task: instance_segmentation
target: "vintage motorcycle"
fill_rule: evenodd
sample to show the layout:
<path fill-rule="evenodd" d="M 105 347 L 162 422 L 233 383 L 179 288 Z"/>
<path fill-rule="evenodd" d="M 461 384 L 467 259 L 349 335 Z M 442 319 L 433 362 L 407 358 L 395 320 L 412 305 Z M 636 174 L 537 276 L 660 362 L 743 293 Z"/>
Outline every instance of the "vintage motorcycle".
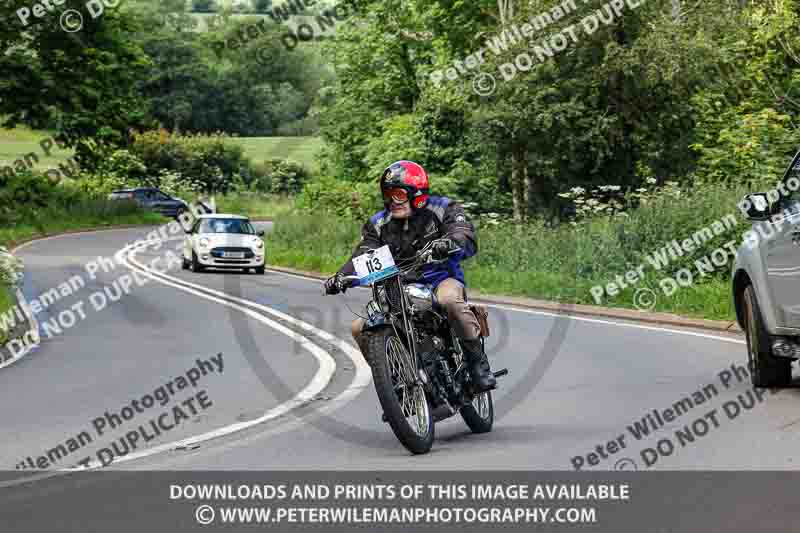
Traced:
<path fill-rule="evenodd" d="M 435 423 L 459 413 L 469 428 L 477 434 L 491 431 L 494 420 L 492 391 L 475 394 L 465 363 L 462 350 L 442 308 L 436 302 L 434 291 L 429 285 L 405 281 L 425 265 L 441 262 L 433 259 L 430 244 L 404 265 L 396 264 L 387 245 L 353 259 L 357 275 L 343 278 L 347 281 L 372 286 L 373 298 L 366 306 L 367 315 L 362 344 L 372 371 L 375 388 L 384 413 L 383 417 L 401 443 L 414 454 L 424 454 L 430 450 L 434 441 Z M 487 313 L 484 307 L 471 305 L 481 325 L 481 342 L 485 342 L 488 331 Z M 507 375 L 507 368 L 493 373 L 496 377 Z"/>

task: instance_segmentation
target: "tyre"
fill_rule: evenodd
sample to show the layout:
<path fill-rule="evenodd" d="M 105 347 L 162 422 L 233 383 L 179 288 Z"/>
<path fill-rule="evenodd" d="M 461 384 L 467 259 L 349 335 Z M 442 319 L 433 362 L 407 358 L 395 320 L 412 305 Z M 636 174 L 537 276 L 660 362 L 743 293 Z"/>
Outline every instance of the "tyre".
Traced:
<path fill-rule="evenodd" d="M 416 367 L 402 341 L 397 337 L 392 328 L 383 328 L 365 334 L 376 392 L 388 423 L 398 440 L 413 454 L 423 454 L 429 452 L 433 444 L 435 431 L 434 421 L 425 391 L 417 376 Z"/>
<path fill-rule="evenodd" d="M 255 268 L 255 273 L 258 275 L 265 275 L 265 268 L 266 267 L 263 266 Z"/>
<path fill-rule="evenodd" d="M 203 271 L 204 269 L 203 265 L 200 264 L 196 254 L 195 252 L 192 252 L 191 267 L 192 272 L 198 273 Z"/>
<path fill-rule="evenodd" d="M 190 261 L 188 260 L 184 257 L 182 257 L 182 269 L 184 270 L 188 270 L 190 267 Z"/>
<path fill-rule="evenodd" d="M 184 208 L 179 208 L 176 212 L 173 220 L 180 221 L 181 217 L 186 213 L 186 209 Z"/>
<path fill-rule="evenodd" d="M 463 420 L 473 433 L 487 433 L 491 431 L 493 426 L 494 416 L 493 401 L 491 391 L 487 391 L 475 396 L 471 404 L 465 406 L 460 409 L 460 414 Z"/>
<path fill-rule="evenodd" d="M 752 384 L 756 387 L 766 388 L 784 386 L 791 382 L 791 360 L 773 356 L 771 347 L 769 334 L 765 326 L 752 284 L 744 289 L 743 301 L 749 370 Z"/>

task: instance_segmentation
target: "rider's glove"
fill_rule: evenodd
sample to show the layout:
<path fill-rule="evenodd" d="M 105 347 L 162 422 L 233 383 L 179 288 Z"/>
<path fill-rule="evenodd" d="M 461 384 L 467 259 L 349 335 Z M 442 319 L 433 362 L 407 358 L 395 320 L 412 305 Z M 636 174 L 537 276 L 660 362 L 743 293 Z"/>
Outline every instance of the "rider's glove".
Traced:
<path fill-rule="evenodd" d="M 442 260 L 448 258 L 450 251 L 456 248 L 456 247 L 452 240 L 447 238 L 443 239 L 440 239 L 433 242 L 431 250 L 431 257 L 435 260 Z"/>
<path fill-rule="evenodd" d="M 346 292 L 347 288 L 347 282 L 343 279 L 341 274 L 337 274 L 325 281 L 325 292 L 329 295 L 333 295 Z"/>

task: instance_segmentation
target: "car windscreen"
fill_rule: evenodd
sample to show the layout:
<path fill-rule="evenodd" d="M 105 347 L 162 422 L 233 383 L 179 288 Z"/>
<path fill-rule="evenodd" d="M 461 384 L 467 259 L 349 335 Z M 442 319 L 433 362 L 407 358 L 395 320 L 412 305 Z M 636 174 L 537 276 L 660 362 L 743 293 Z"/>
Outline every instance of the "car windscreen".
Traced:
<path fill-rule="evenodd" d="M 199 234 L 212 234 L 216 233 L 239 234 L 255 235 L 255 230 L 249 221 L 240 219 L 205 219 L 201 221 L 198 231 Z"/>

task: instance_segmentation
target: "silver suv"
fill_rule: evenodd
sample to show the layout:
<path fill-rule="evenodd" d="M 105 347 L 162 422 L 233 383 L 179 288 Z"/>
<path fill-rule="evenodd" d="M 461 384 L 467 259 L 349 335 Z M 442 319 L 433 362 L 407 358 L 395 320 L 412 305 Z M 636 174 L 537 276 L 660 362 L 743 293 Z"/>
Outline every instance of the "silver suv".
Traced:
<path fill-rule="evenodd" d="M 732 288 L 737 320 L 746 335 L 749 367 L 753 385 L 759 387 L 776 387 L 788 385 L 791 380 L 791 362 L 800 358 L 800 151 L 794 157 L 777 188 L 767 193 L 755 193 L 746 195 L 739 207 L 753 224 L 752 230 L 737 251 L 733 267 Z"/>

